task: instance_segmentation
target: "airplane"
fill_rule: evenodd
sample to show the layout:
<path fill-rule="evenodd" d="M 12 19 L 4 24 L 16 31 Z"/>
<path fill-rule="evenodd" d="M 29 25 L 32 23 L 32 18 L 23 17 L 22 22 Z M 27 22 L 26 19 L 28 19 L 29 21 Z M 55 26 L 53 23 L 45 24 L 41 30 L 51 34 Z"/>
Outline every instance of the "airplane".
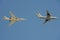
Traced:
<path fill-rule="evenodd" d="M 36 16 L 41 19 L 45 19 L 44 23 L 42 24 L 44 24 L 51 20 L 56 19 L 58 18 L 53 16 L 48 12 L 50 11 L 46 10 L 47 16 L 43 16 L 39 13 L 36 13 Z"/>
<path fill-rule="evenodd" d="M 12 17 L 9 18 L 6 16 L 3 17 L 4 20 L 7 20 L 11 23 L 8 25 L 11 25 L 15 23 L 16 22 L 21 21 L 26 19 L 24 18 L 19 18 L 14 15 L 13 12 L 10 11 L 10 16 Z"/>

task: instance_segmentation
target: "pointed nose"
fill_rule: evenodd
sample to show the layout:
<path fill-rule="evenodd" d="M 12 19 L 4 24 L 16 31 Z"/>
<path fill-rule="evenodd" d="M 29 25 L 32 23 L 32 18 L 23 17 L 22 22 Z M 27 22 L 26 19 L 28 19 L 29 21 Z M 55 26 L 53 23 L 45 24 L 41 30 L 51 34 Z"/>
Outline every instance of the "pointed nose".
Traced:
<path fill-rule="evenodd" d="M 20 20 L 27 20 L 24 18 L 20 18 Z"/>
<path fill-rule="evenodd" d="M 17 21 L 23 20 L 27 20 L 24 18 L 18 18 Z"/>
<path fill-rule="evenodd" d="M 58 17 L 55 17 L 55 19 L 58 19 Z"/>
<path fill-rule="evenodd" d="M 54 18 L 59 19 L 57 17 Z"/>

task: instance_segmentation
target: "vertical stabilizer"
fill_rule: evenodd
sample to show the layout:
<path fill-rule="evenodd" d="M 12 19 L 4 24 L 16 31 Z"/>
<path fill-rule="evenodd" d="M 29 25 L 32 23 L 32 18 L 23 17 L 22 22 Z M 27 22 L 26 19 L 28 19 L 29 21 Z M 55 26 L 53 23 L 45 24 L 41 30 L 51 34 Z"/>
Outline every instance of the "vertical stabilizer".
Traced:
<path fill-rule="evenodd" d="M 42 17 L 42 16 L 40 13 L 36 13 L 37 18 L 38 17 Z"/>
<path fill-rule="evenodd" d="M 2 18 L 5 20 L 9 20 L 9 18 L 5 16 Z"/>

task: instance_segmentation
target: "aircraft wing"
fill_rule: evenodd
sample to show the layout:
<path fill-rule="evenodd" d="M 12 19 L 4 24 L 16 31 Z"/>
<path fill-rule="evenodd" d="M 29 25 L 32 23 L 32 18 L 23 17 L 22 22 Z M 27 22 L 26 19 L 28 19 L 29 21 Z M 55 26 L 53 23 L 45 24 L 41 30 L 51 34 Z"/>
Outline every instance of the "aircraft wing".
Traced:
<path fill-rule="evenodd" d="M 46 19 L 43 24 L 47 23 L 47 22 L 50 20 Z"/>
<path fill-rule="evenodd" d="M 51 15 L 48 11 L 47 9 L 46 11 L 47 13 L 47 17 L 50 17 Z"/>
<path fill-rule="evenodd" d="M 51 19 L 47 19 L 50 18 L 51 14 L 47 11 L 49 10 L 46 10 L 47 14 L 47 16 L 44 22 L 44 24 L 46 23 Z"/>
<path fill-rule="evenodd" d="M 11 25 L 15 23 L 17 21 L 8 21 L 10 22 L 9 25 Z"/>
<path fill-rule="evenodd" d="M 14 13 L 10 11 L 10 16 L 14 18 L 15 18 L 17 17 L 13 14 Z"/>

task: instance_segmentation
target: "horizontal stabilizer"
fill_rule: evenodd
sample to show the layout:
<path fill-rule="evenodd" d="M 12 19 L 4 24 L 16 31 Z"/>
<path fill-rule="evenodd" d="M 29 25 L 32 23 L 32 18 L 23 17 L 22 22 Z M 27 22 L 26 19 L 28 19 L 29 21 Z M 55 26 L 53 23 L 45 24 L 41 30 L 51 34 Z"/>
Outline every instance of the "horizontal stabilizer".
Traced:
<path fill-rule="evenodd" d="M 37 18 L 38 17 L 42 17 L 42 16 L 40 13 L 36 13 Z"/>

